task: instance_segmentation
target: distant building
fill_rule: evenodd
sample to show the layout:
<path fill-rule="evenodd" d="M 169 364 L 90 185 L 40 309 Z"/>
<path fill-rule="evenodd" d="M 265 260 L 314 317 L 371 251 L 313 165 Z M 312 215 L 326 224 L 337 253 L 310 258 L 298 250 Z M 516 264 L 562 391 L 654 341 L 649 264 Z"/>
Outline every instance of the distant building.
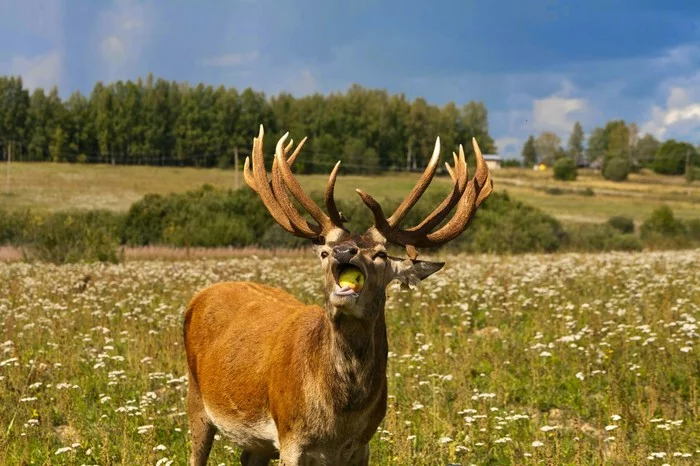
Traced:
<path fill-rule="evenodd" d="M 500 156 L 499 155 L 489 154 L 483 154 L 483 157 L 486 162 L 489 169 L 500 169 L 502 166 L 502 160 Z"/>

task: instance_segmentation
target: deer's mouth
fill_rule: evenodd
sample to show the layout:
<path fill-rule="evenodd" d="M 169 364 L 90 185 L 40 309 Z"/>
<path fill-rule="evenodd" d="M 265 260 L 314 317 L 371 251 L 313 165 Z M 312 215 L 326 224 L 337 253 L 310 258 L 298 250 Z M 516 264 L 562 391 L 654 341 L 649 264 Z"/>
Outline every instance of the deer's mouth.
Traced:
<path fill-rule="evenodd" d="M 362 290 L 365 284 L 366 273 L 362 266 L 349 263 L 337 263 L 333 268 L 333 275 L 335 283 L 335 289 L 332 293 L 339 297 L 358 297 Z"/>

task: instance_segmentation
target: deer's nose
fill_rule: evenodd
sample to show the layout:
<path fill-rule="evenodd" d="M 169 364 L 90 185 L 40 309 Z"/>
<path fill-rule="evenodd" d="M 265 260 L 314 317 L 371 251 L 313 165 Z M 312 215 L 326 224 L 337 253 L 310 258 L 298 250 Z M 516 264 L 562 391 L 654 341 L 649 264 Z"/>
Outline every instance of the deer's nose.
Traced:
<path fill-rule="evenodd" d="M 333 254 L 337 261 L 342 263 L 349 262 L 358 252 L 358 248 L 354 246 L 348 245 L 340 245 L 333 247 Z"/>

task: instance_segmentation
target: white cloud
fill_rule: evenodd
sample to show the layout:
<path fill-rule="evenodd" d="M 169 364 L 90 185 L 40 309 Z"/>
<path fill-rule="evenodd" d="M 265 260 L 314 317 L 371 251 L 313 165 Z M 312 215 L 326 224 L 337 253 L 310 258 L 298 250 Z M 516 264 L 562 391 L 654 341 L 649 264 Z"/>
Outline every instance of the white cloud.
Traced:
<path fill-rule="evenodd" d="M 650 117 L 641 127 L 641 131 L 652 134 L 657 138 L 676 137 L 689 137 L 696 138 L 700 137 L 700 71 L 696 75 L 686 78 L 677 78 L 668 83 L 667 92 L 668 96 L 665 106 L 653 105 L 650 111 Z"/>
<path fill-rule="evenodd" d="M 62 68 L 62 61 L 60 52 L 56 50 L 47 54 L 29 58 L 22 56 L 17 56 L 13 58 L 10 66 L 10 73 L 14 75 L 18 75 L 22 77 L 24 87 L 32 90 L 39 87 L 48 90 L 54 85 L 58 85 L 61 78 Z"/>
<path fill-rule="evenodd" d="M 99 44 L 99 56 L 105 70 L 98 78 L 111 81 L 118 79 L 134 78 L 131 74 L 139 63 L 142 52 L 148 44 L 150 32 L 147 19 L 152 16 L 150 3 L 127 0 L 119 0 L 113 7 L 102 12 L 96 24 L 97 43 Z"/>
<path fill-rule="evenodd" d="M 508 136 L 506 136 L 499 138 L 495 139 L 497 150 L 500 155 L 508 155 L 519 154 L 522 144 L 522 142 L 520 138 Z"/>
<path fill-rule="evenodd" d="M 241 53 L 234 53 L 213 57 L 206 58 L 201 61 L 204 66 L 225 67 L 229 67 L 247 64 L 257 59 L 260 53 L 256 50 L 251 52 Z"/>
<path fill-rule="evenodd" d="M 551 131 L 555 133 L 561 133 L 570 131 L 578 117 L 586 114 L 589 110 L 589 105 L 586 100 L 579 98 L 566 98 L 553 96 L 542 99 L 536 99 L 533 101 L 532 122 L 533 129 L 540 131 Z"/>
<path fill-rule="evenodd" d="M 592 104 L 584 98 L 572 96 L 578 91 L 569 79 L 563 79 L 560 90 L 545 98 L 538 99 L 534 99 L 532 103 L 532 119 L 530 125 L 532 129 L 538 132 L 549 131 L 553 132 L 561 136 L 570 132 L 576 121 L 588 120 L 593 112 Z"/>
<path fill-rule="evenodd" d="M 289 79 L 288 83 L 291 94 L 302 95 L 310 94 L 319 90 L 318 86 L 318 82 L 311 70 L 307 68 L 304 68 L 292 74 Z"/>
<path fill-rule="evenodd" d="M 125 46 L 121 38 L 115 35 L 111 35 L 103 40 L 100 45 L 100 51 L 103 58 L 104 59 L 113 65 L 121 65 L 126 61 L 127 57 Z"/>

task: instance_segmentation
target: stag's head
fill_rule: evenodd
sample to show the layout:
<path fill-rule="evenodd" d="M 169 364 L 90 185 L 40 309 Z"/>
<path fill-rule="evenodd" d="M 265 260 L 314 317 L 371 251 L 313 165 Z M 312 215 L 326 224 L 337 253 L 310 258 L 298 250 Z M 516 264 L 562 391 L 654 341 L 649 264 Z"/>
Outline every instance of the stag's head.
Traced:
<path fill-rule="evenodd" d="M 249 158 L 245 159 L 244 176 L 247 183 L 260 197 L 270 214 L 279 225 L 293 235 L 310 239 L 324 273 L 326 306 L 333 319 L 342 314 L 364 319 L 373 319 L 382 311 L 385 300 L 385 288 L 395 279 L 408 286 L 414 286 L 443 267 L 444 263 L 417 260 L 417 248 L 434 247 L 455 239 L 467 228 L 479 205 L 491 193 L 492 185 L 490 174 L 475 139 L 472 140 L 476 156 L 477 166 L 474 178 L 468 182 L 466 159 L 461 144 L 458 155 L 454 154 L 454 167 L 445 164 L 453 182 L 452 190 L 439 206 L 419 224 L 404 230 L 398 226 L 410 209 L 416 204 L 431 182 L 437 169 L 440 152 L 439 137 L 428 166 L 410 193 L 387 219 L 377 200 L 358 189 L 358 194 L 374 215 L 374 225 L 362 234 L 352 233 L 343 226 L 345 219 L 338 210 L 334 198 L 334 188 L 340 162 L 332 170 L 325 192 L 326 214 L 303 190 L 291 171 L 291 166 L 305 143 L 305 137 L 288 157 L 293 145 L 293 140 L 285 145 L 288 133 L 278 140 L 269 181 L 263 159 L 263 128 L 261 124 L 259 136 L 253 140 L 252 169 Z M 362 286 L 348 287 L 342 279 L 348 268 L 361 275 Z M 405 247 L 408 258 L 389 257 L 386 247 L 388 243 Z M 292 202 L 289 192 L 315 221 L 310 222 L 300 214 Z M 455 207 L 456 211 L 452 218 L 437 228 Z"/>

